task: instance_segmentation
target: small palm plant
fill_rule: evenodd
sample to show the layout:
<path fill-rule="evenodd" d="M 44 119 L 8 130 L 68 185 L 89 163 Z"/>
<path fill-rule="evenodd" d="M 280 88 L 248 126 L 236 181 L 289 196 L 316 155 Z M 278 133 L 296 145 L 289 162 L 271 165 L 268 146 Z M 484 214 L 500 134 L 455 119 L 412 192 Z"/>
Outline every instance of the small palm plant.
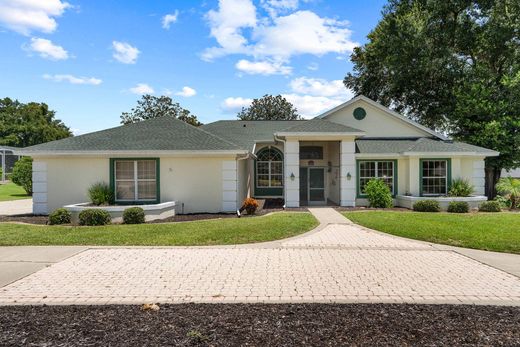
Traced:
<path fill-rule="evenodd" d="M 518 203 L 520 200 L 520 180 L 510 177 L 501 178 L 496 185 L 496 189 L 498 193 L 507 197 L 511 202 L 511 210 L 516 208 Z"/>

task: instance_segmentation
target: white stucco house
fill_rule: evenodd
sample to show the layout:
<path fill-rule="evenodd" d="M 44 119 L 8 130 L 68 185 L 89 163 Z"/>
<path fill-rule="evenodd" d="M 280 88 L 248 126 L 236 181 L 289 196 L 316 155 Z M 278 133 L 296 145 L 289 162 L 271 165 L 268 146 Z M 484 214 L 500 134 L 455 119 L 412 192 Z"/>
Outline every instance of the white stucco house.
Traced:
<path fill-rule="evenodd" d="M 363 194 L 366 182 L 375 177 L 382 178 L 389 186 L 395 198 L 396 205 L 409 207 L 416 198 L 446 196 L 452 179 L 461 177 L 469 180 L 475 187 L 477 195 L 484 195 L 484 158 L 500 154 L 496 151 L 450 140 L 433 130 L 426 128 L 363 96 L 359 96 L 311 120 L 289 121 L 253 121 L 225 120 L 212 123 L 197 128 L 169 117 L 159 118 L 51 142 L 22 149 L 17 153 L 33 157 L 33 208 L 35 214 L 46 214 L 59 207 L 87 201 L 87 189 L 95 182 L 104 181 L 111 184 L 118 204 L 154 204 L 175 200 L 177 213 L 212 212 L 235 211 L 246 197 L 267 198 L 283 198 L 287 207 L 296 207 L 306 205 L 323 205 L 358 206 L 367 204 Z"/>

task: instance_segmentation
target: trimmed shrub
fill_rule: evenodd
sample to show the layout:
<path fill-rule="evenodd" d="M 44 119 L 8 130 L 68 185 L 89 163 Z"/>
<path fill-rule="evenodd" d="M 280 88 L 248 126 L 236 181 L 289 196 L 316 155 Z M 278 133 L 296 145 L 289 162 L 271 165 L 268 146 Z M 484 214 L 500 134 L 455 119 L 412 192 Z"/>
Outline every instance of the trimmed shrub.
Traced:
<path fill-rule="evenodd" d="M 383 180 L 379 179 L 371 179 L 365 186 L 364 194 L 366 195 L 369 202 L 369 207 L 378 208 L 390 208 L 393 206 L 392 195 L 389 187 Z"/>
<path fill-rule="evenodd" d="M 32 195 L 32 165 L 33 159 L 30 157 L 23 157 L 16 162 L 13 168 L 13 171 L 10 176 L 10 180 L 17 185 L 22 186 L 28 195 Z"/>
<path fill-rule="evenodd" d="M 254 215 L 259 206 L 258 201 L 252 198 L 246 198 L 243 203 L 243 209 L 245 209 L 246 210 L 248 215 Z"/>
<path fill-rule="evenodd" d="M 58 208 L 51 213 L 48 218 L 48 224 L 52 225 L 69 224 L 71 223 L 71 213 L 67 210 L 64 208 Z"/>
<path fill-rule="evenodd" d="M 496 201 L 485 201 L 487 202 L 483 202 L 479 207 L 479 211 L 482 212 L 501 212 L 501 206 L 500 202 Z"/>
<path fill-rule="evenodd" d="M 467 197 L 472 195 L 474 191 L 474 186 L 470 184 L 468 180 L 460 178 L 452 180 L 450 190 L 449 188 L 448 196 L 453 197 Z"/>
<path fill-rule="evenodd" d="M 467 202 L 463 201 L 453 201 L 449 203 L 447 211 L 450 213 L 468 213 L 469 211 L 469 205 Z"/>
<path fill-rule="evenodd" d="M 506 197 L 499 195 L 497 195 L 493 201 L 494 201 L 498 202 L 503 209 L 507 209 L 511 208 L 511 200 Z"/>
<path fill-rule="evenodd" d="M 440 206 L 438 201 L 434 200 L 421 200 L 416 202 L 413 206 L 413 210 L 419 212 L 440 212 Z"/>
<path fill-rule="evenodd" d="M 140 224 L 145 223 L 145 214 L 144 210 L 140 207 L 131 207 L 124 210 L 123 213 L 122 219 L 124 224 Z"/>
<path fill-rule="evenodd" d="M 96 226 L 110 224 L 111 220 L 110 214 L 106 211 L 101 209 L 87 209 L 80 212 L 79 217 L 79 225 L 86 226 Z"/>
<path fill-rule="evenodd" d="M 104 205 L 108 205 L 114 203 L 114 195 L 109 185 L 103 182 L 99 182 L 92 185 L 88 190 L 88 195 L 92 203 L 97 206 Z"/>
<path fill-rule="evenodd" d="M 498 193 L 510 200 L 510 209 L 514 209 L 520 206 L 520 180 L 515 178 L 509 177 L 500 178 L 496 185 L 496 189 Z"/>

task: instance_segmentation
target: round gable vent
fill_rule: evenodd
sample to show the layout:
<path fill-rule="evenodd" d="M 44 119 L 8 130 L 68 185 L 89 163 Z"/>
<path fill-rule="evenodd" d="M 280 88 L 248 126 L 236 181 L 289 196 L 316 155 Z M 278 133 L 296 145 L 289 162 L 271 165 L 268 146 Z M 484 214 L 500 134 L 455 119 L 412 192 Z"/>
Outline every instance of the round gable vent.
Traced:
<path fill-rule="evenodd" d="M 353 111 L 353 115 L 355 119 L 360 120 L 364 119 L 366 116 L 366 112 L 364 108 L 360 107 L 358 107 Z"/>

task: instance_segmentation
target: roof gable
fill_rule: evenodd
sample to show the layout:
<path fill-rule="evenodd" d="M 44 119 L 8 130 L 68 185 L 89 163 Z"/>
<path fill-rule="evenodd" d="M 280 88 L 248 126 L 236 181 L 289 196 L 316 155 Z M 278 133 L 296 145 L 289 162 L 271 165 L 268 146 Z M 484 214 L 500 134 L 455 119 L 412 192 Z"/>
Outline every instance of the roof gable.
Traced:
<path fill-rule="evenodd" d="M 316 118 L 324 119 L 344 125 L 360 129 L 366 132 L 366 136 L 371 137 L 417 137 L 432 136 L 446 141 L 446 137 L 403 116 L 364 96 L 360 95 L 324 113 Z M 367 115 L 362 119 L 356 119 L 353 114 L 357 108 L 363 108 Z"/>

